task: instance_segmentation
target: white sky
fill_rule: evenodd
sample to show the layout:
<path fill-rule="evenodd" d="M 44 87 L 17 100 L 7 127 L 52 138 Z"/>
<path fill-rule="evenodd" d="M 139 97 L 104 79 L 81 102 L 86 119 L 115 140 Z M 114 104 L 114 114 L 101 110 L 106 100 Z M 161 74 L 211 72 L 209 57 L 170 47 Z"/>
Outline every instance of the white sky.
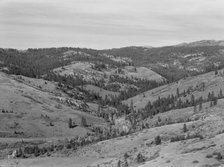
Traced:
<path fill-rule="evenodd" d="M 69 46 L 74 47 L 84 47 L 100 49 L 127 46 L 155 46 L 170 45 L 185 42 L 208 39 L 214 39 L 218 40 L 224 39 L 224 0 L 0 0 L 0 47 L 22 48 L 47 47 Z"/>

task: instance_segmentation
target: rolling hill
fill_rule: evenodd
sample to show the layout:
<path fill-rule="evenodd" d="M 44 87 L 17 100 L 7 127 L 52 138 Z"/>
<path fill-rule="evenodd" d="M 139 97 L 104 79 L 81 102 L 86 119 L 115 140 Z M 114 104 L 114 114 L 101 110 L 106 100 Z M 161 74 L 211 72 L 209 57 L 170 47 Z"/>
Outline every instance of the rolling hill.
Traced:
<path fill-rule="evenodd" d="M 75 163 L 77 167 L 89 166 L 92 167 L 100 166 L 105 167 L 110 167 L 112 166 L 117 167 L 118 163 L 124 165 L 127 160 L 128 165 L 133 167 L 138 166 L 142 167 L 151 166 L 159 167 L 163 166 L 168 167 L 180 165 L 184 167 L 193 166 L 222 166 L 224 162 L 221 157 L 223 154 L 223 121 L 224 117 L 222 109 L 223 109 L 223 99 L 221 99 L 215 107 L 209 107 L 209 104 L 204 104 L 203 110 L 199 111 L 195 113 L 192 107 L 178 110 L 174 110 L 157 115 L 164 121 L 167 117 L 173 118 L 174 122 L 169 124 L 166 124 L 137 132 L 129 135 L 100 142 L 86 146 L 76 151 L 70 150 L 60 156 L 56 153 L 52 155 L 52 157 L 21 159 L 18 161 L 13 160 L 0 160 L 1 164 L 7 165 L 9 161 L 12 166 L 18 164 L 25 167 L 31 166 L 35 166 L 39 167 L 44 166 L 74 166 Z M 155 144 L 155 138 L 158 134 L 161 138 L 161 144 Z M 187 128 L 186 132 L 182 129 L 185 123 Z M 157 117 L 156 117 L 149 121 L 157 120 Z M 181 121 L 175 123 L 179 118 Z M 143 158 L 139 160 L 140 154 Z M 126 161 L 124 155 L 127 155 Z M 62 155 L 68 155 L 65 157 Z M 188 121 L 183 121 L 188 119 Z"/>
<path fill-rule="evenodd" d="M 1 137 L 21 137 L 25 138 L 30 137 L 64 137 L 84 135 L 88 131 L 81 127 L 70 129 L 68 127 L 68 119 L 71 118 L 78 124 L 79 124 L 81 117 L 85 117 L 90 125 L 91 124 L 103 123 L 103 120 L 83 112 L 79 110 L 79 106 L 83 103 L 77 100 L 73 100 L 78 106 L 73 105 L 74 106 L 69 105 L 65 103 L 66 99 L 69 99 L 66 94 L 56 89 L 56 84 L 51 82 L 45 81 L 41 79 L 33 79 L 21 76 L 10 76 L 1 72 L 0 75 L 0 119 L 0 131 Z"/>
<path fill-rule="evenodd" d="M 0 166 L 20 166 L 24 167 L 33 166 L 46 166 L 109 167 L 119 167 L 124 166 L 139 167 L 153 166 L 158 167 L 187 166 L 212 167 L 224 165 L 223 139 L 224 127 L 224 93 L 224 48 L 223 41 L 205 40 L 171 46 L 159 47 L 131 47 L 103 50 L 67 47 L 19 50 L 13 49 L 0 49 L 0 161 Z"/>
<path fill-rule="evenodd" d="M 140 47 L 128 47 L 115 49 L 103 50 L 102 52 L 116 56 L 122 57 L 122 56 L 131 58 L 134 64 L 138 66 L 142 66 L 151 68 L 154 71 L 165 77 L 171 81 L 175 81 L 185 77 L 195 75 L 213 70 L 216 68 L 223 67 L 223 56 L 224 52 L 223 51 L 224 47 L 223 45 L 223 41 L 204 40 L 206 41 L 197 41 L 192 43 L 161 47 L 154 48 Z"/>
<path fill-rule="evenodd" d="M 180 93 L 184 93 L 183 92 L 188 90 L 189 89 L 191 90 L 189 94 L 184 96 L 183 94 L 181 97 L 178 97 L 186 102 L 187 99 L 190 100 L 192 94 L 196 98 L 198 98 L 202 96 L 203 99 L 206 99 L 208 97 L 209 91 L 211 94 L 212 90 L 216 96 L 220 91 L 220 89 L 224 91 L 224 87 L 223 82 L 224 82 L 223 69 L 221 69 L 220 71 L 219 69 L 217 76 L 214 71 L 196 76 L 183 79 L 182 79 L 177 82 L 176 82 L 161 86 L 143 93 L 136 96 L 123 101 L 126 104 L 131 105 L 131 100 L 136 108 L 136 109 L 140 109 L 144 108 L 149 101 L 152 102 L 158 99 L 158 97 L 162 98 L 163 97 L 167 97 L 170 95 L 176 95 L 177 91 L 178 88 Z M 204 91 L 202 88 L 203 83 L 204 85 Z"/>

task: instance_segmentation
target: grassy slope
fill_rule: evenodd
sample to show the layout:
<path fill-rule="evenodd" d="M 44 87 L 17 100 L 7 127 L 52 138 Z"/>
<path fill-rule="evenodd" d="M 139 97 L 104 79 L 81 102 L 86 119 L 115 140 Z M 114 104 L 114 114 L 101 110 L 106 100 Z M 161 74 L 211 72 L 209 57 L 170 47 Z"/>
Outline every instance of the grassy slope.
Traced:
<path fill-rule="evenodd" d="M 54 69 L 53 71 L 63 76 L 66 75 L 71 75 L 78 74 L 84 76 L 84 79 L 88 81 L 91 80 L 92 80 L 93 76 L 96 80 L 98 80 L 102 78 L 104 73 L 100 71 L 95 70 L 91 67 L 92 65 L 91 63 L 87 62 L 74 62 L 71 64 L 63 67 L 63 70 L 61 67 L 59 68 Z"/>
<path fill-rule="evenodd" d="M 90 91 L 88 92 L 99 93 L 99 96 L 103 98 L 101 99 L 105 99 L 105 98 L 107 95 L 109 99 L 110 96 L 114 96 L 115 97 L 119 95 L 119 92 L 115 92 L 109 91 L 99 87 L 92 85 L 85 85 L 83 88 L 86 90 Z"/>
<path fill-rule="evenodd" d="M 146 104 L 150 101 L 152 102 L 158 99 L 159 95 L 161 97 L 166 97 L 169 95 L 176 95 L 177 88 L 179 88 L 180 93 L 186 90 L 186 92 L 189 87 L 196 87 L 196 85 L 200 85 L 203 81 L 205 84 L 205 91 L 201 91 L 195 90 L 193 93 L 196 99 L 197 98 L 201 96 L 204 98 L 207 98 L 209 92 L 215 91 L 214 92 L 216 96 L 220 90 L 220 87 L 223 91 L 224 89 L 224 83 L 223 85 L 224 80 L 224 76 L 220 75 L 215 75 L 215 72 L 210 72 L 204 74 L 193 77 L 190 77 L 185 79 L 181 79 L 180 81 L 162 86 L 148 91 L 131 98 L 127 99 L 128 100 L 122 101 L 126 104 L 130 105 L 131 101 L 133 101 L 134 107 L 135 105 L 137 109 L 142 108 L 144 108 Z M 184 99 L 188 98 L 189 100 L 191 96 L 188 95 L 188 96 L 184 98 Z M 224 70 L 220 70 L 219 72 L 223 71 Z"/>
<path fill-rule="evenodd" d="M 220 99 L 217 106 L 210 108 L 208 103 L 203 104 L 203 109 L 199 112 L 193 113 L 192 107 L 184 109 L 175 110 L 160 114 L 161 117 L 183 118 L 188 118 L 192 120 L 186 123 L 188 131 L 184 134 L 183 129 L 183 123 L 176 123 L 148 129 L 126 136 L 100 142 L 80 149 L 76 152 L 71 151 L 71 157 L 63 157 L 57 158 L 53 157 L 49 158 L 42 158 L 18 160 L 19 166 L 27 167 L 30 166 L 43 167 L 51 165 L 56 167 L 63 166 L 74 166 L 75 163 L 77 167 L 82 166 L 90 166 L 94 167 L 99 164 L 102 167 L 107 167 L 116 166 L 119 158 L 123 162 L 123 156 L 125 152 L 129 154 L 128 162 L 131 167 L 140 166 L 144 167 L 151 166 L 159 167 L 163 166 L 167 167 L 176 166 L 180 166 L 184 167 L 193 166 L 214 165 L 221 166 L 224 162 L 221 160 L 217 160 L 214 152 L 219 152 L 223 154 L 223 135 L 218 132 L 224 130 L 224 114 L 222 110 L 224 106 L 224 99 Z M 195 133 L 199 133 L 203 135 L 204 139 L 195 138 L 171 143 L 170 138 L 177 135 L 182 135 L 193 134 Z M 139 152 L 146 158 L 146 162 L 143 164 L 136 164 L 136 157 Z M 162 139 L 162 145 L 157 145 L 153 144 L 154 136 L 160 135 Z M 0 163 L 5 164 L 8 162 L 4 160 Z M 15 160 L 10 160 L 10 162 L 15 164 Z M 196 116 L 200 119 L 193 121 Z M 207 155 L 211 155 L 211 157 L 207 159 Z"/>
<path fill-rule="evenodd" d="M 0 109 L 8 110 L 9 111 L 13 110 L 13 113 L 0 113 L 0 131 L 5 132 L 11 133 L 11 135 L 15 131 L 24 132 L 25 136 L 36 137 L 68 136 L 83 135 L 85 134 L 86 130 L 80 127 L 72 129 L 68 129 L 68 119 L 71 118 L 75 121 L 79 123 L 81 115 L 87 118 L 87 122 L 92 123 L 102 122 L 102 120 L 98 118 L 88 114 L 82 112 L 76 109 L 69 107 L 64 104 L 59 104 L 57 99 L 61 97 L 55 95 L 56 91 L 57 90 L 47 90 L 47 86 L 44 87 L 45 90 L 37 89 L 32 83 L 33 79 L 25 84 L 15 80 L 13 76 L 9 76 L 3 73 L 0 73 Z M 40 116 L 42 115 L 40 114 L 49 116 L 50 119 L 46 119 Z M 45 81 L 41 80 L 35 80 L 36 85 L 39 81 L 41 83 Z M 58 92 L 58 93 L 62 95 L 62 98 L 67 98 L 62 93 Z M 54 126 L 49 126 L 50 122 L 52 122 Z M 52 82 L 47 84 L 53 84 Z M 53 86 L 50 86 L 52 89 Z M 28 85 L 31 84 L 32 86 Z"/>
<path fill-rule="evenodd" d="M 135 67 L 133 66 L 126 66 L 123 71 L 124 71 L 124 74 L 125 76 L 137 78 L 150 80 L 161 81 L 165 80 L 166 79 L 162 77 L 162 76 L 148 68 L 144 67 L 136 67 L 136 70 L 135 72 L 134 69 Z"/>
<path fill-rule="evenodd" d="M 100 80 L 101 78 L 105 79 L 105 75 L 109 76 L 115 74 L 116 74 L 116 68 L 106 69 L 102 71 L 99 71 L 92 68 L 92 67 L 94 64 L 95 63 L 83 62 L 73 62 L 72 64 L 65 66 L 62 68 L 58 68 L 54 69 L 55 72 L 61 75 L 70 75 L 79 74 L 85 77 L 83 78 L 89 81 L 92 81 L 93 78 L 97 80 Z M 136 71 L 134 70 L 135 68 L 134 66 L 125 66 L 122 70 L 123 74 L 119 74 L 119 76 L 123 77 L 127 77 L 131 78 L 132 77 L 142 79 L 153 80 L 157 81 L 161 81 L 165 79 L 162 76 L 148 68 L 144 67 L 136 67 Z"/>

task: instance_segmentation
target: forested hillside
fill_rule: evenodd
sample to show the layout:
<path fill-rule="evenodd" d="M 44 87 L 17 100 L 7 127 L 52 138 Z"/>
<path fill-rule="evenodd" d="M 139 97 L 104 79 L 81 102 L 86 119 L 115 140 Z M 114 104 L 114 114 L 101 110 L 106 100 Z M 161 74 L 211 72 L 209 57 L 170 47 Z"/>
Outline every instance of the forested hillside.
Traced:
<path fill-rule="evenodd" d="M 178 161 L 168 154 L 166 149 L 179 148 L 183 152 L 193 153 L 196 149 L 197 157 L 200 157 L 195 144 L 203 145 L 199 150 L 205 150 L 200 155 L 211 153 L 208 142 L 220 143 L 220 139 L 214 137 L 223 135 L 223 114 L 222 110 L 224 73 L 224 47 L 221 42 L 201 41 L 194 43 L 155 48 L 141 47 L 130 47 L 106 50 L 98 50 L 79 48 L 53 48 L 18 50 L 14 49 L 0 49 L 0 134 L 2 150 L 0 153 L 0 157 L 5 157 L 15 151 L 15 158 L 30 158 L 52 156 L 75 156 L 81 159 L 91 156 L 95 158 L 85 162 L 102 166 L 112 166 L 121 167 L 118 165 L 134 166 L 158 163 L 151 160 L 162 158 L 158 164 Z M 218 145 L 214 148 L 218 151 L 223 147 Z M 188 160 L 181 152 L 179 157 Z M 194 148 L 186 150 L 188 144 Z M 176 154 L 178 149 L 174 149 L 172 154 Z M 162 162 L 165 155 L 166 162 Z M 212 161 L 216 159 L 214 154 Z"/>
<path fill-rule="evenodd" d="M 211 71 L 224 66 L 223 60 L 224 50 L 224 46 L 213 42 L 207 43 L 196 42 L 193 44 L 185 45 L 181 45 L 162 47 L 157 48 L 135 47 L 129 47 L 117 49 L 105 50 L 103 52 L 117 56 L 130 57 L 135 65 L 148 67 L 165 77 L 170 81 L 175 81 L 188 76 L 196 75 L 202 73 Z"/>

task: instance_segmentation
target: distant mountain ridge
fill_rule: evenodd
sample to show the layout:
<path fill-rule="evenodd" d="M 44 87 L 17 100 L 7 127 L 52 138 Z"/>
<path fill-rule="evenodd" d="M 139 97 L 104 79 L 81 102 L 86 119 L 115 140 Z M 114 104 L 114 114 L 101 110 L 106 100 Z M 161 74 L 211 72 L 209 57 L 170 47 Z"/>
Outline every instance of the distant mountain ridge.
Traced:
<path fill-rule="evenodd" d="M 23 74 L 30 77 L 34 77 L 42 75 L 55 68 L 71 64 L 73 61 L 94 62 L 103 62 L 103 64 L 109 64 L 115 67 L 129 65 L 139 67 L 145 67 L 156 72 L 170 81 L 176 81 L 185 77 L 195 75 L 213 70 L 216 68 L 220 68 L 224 67 L 224 40 L 202 40 L 189 43 L 183 43 L 178 45 L 158 47 L 134 46 L 100 50 L 82 48 L 68 47 L 49 48 L 29 49 L 21 51 L 14 49 L 0 49 L 0 66 L 5 67 L 5 66 L 17 72 L 14 74 Z M 25 69 L 29 68 L 29 70 Z"/>
<path fill-rule="evenodd" d="M 158 73 L 164 77 L 171 81 L 175 81 L 185 77 L 195 75 L 213 70 L 217 68 L 222 68 L 224 65 L 224 40 L 218 40 L 220 41 L 212 40 L 204 40 L 188 43 L 184 43 L 176 45 L 170 46 L 158 47 L 154 47 L 149 49 L 145 47 L 127 47 L 115 49 L 102 50 L 102 52 L 116 56 L 123 57 L 128 57 L 132 60 L 135 65 L 147 67 Z"/>
<path fill-rule="evenodd" d="M 187 43 L 182 43 L 175 46 L 185 46 L 189 47 L 200 46 L 224 46 L 224 40 L 200 40 L 202 41 L 198 41 Z"/>

